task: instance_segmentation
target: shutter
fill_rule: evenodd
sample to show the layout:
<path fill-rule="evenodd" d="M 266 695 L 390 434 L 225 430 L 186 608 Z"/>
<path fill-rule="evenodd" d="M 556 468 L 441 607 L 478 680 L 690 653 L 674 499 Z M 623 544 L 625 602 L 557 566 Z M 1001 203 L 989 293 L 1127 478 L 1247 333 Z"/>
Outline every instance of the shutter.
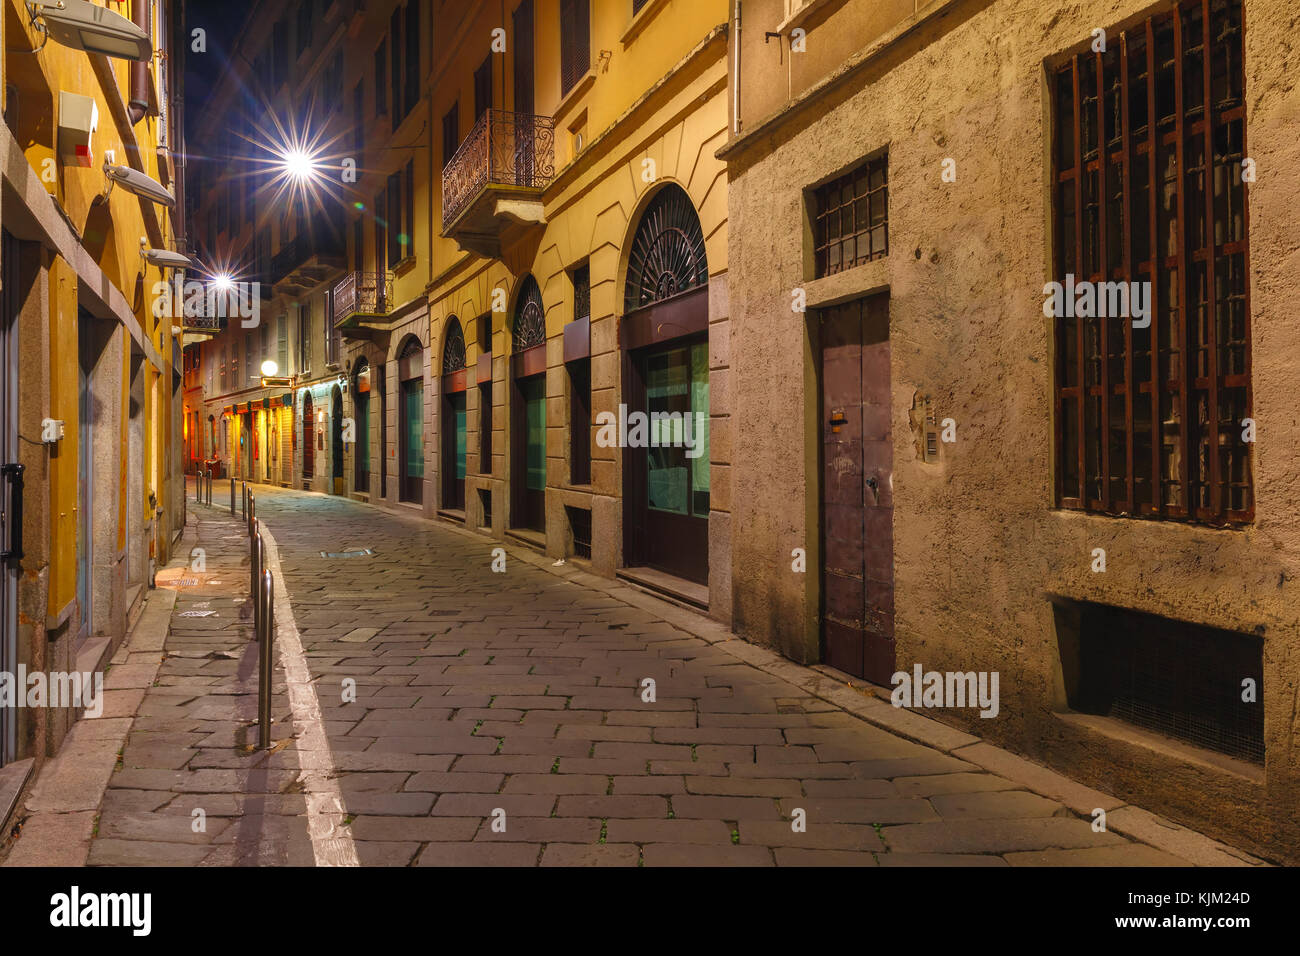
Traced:
<path fill-rule="evenodd" d="M 406 23 L 405 78 L 406 84 L 403 114 L 410 113 L 419 97 L 420 79 L 420 47 L 419 0 L 409 0 L 406 9 Z"/>
<path fill-rule="evenodd" d="M 532 114 L 534 110 L 534 33 L 532 0 L 523 0 L 513 14 L 514 40 L 514 112 L 524 114 Z"/>
<path fill-rule="evenodd" d="M 405 176 L 403 192 L 403 216 L 402 226 L 404 237 L 402 244 L 404 249 L 403 257 L 414 255 L 414 180 L 413 171 L 413 160 L 407 163 L 405 170 Z"/>
<path fill-rule="evenodd" d="M 401 64 L 403 44 L 401 40 L 402 34 L 402 10 L 399 8 L 394 10 L 391 16 L 389 37 L 390 41 L 389 64 L 392 118 L 394 131 L 406 114 L 406 106 L 403 102 L 403 82 Z"/>
<path fill-rule="evenodd" d="M 590 63 L 590 47 L 589 0 L 561 0 L 561 80 L 562 94 L 567 94 L 588 71 Z"/>

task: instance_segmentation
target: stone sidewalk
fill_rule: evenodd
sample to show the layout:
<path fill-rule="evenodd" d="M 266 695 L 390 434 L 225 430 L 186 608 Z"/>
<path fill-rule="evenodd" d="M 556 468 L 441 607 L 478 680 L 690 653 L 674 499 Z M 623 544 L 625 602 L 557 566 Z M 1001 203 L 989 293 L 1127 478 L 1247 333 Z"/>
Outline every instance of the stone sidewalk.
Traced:
<path fill-rule="evenodd" d="M 108 678 L 121 694 L 98 723 L 126 737 L 118 760 L 110 733 L 77 736 L 75 757 L 46 767 L 24 808 L 28 818 L 6 864 L 50 862 L 61 833 L 75 831 L 81 859 L 93 865 L 168 864 L 187 865 L 357 863 L 364 865 L 1251 865 L 1252 857 L 1073 782 L 946 726 L 902 710 L 735 638 L 715 623 L 617 583 L 509 546 L 505 573 L 491 571 L 493 540 L 455 528 L 324 495 L 258 488 L 258 506 L 279 593 L 274 748 L 256 752 L 256 658 L 248 599 L 248 550 L 242 522 L 217 509 L 193 506 L 183 552 L 202 547 L 206 568 L 170 567 L 158 580 L 177 594 L 164 654 L 129 641 Z M 1109 832 L 1092 831 L 1092 808 L 1106 808 Z M 62 796 L 80 773 L 91 774 L 77 799 Z M 655 681 L 654 702 L 642 700 L 645 679 Z M 102 800 L 87 808 L 101 777 Z"/>

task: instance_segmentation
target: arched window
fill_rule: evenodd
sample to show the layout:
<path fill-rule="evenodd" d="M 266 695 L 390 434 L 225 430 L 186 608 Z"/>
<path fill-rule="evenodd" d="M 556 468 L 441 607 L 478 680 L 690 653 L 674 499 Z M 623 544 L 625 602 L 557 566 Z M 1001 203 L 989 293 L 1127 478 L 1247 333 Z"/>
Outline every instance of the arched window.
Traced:
<path fill-rule="evenodd" d="M 625 295 L 625 311 L 630 312 L 706 284 L 709 278 L 702 228 L 690 198 L 680 186 L 669 184 L 655 195 L 643 214 L 630 248 Z"/>
<path fill-rule="evenodd" d="M 516 353 L 535 346 L 544 344 L 546 340 L 545 313 L 539 285 L 530 273 L 524 277 L 516 304 L 513 327 L 513 348 Z"/>
<path fill-rule="evenodd" d="M 424 411 L 423 406 L 423 346 L 416 336 L 410 336 L 399 353 L 398 374 L 400 389 L 400 422 L 399 445 L 400 473 L 399 500 L 422 503 L 424 467 L 423 434 Z"/>
<path fill-rule="evenodd" d="M 458 319 L 453 315 L 448 321 L 448 326 L 444 342 L 444 349 L 442 374 L 446 375 L 466 368 L 467 364 L 466 346 L 462 328 Z"/>

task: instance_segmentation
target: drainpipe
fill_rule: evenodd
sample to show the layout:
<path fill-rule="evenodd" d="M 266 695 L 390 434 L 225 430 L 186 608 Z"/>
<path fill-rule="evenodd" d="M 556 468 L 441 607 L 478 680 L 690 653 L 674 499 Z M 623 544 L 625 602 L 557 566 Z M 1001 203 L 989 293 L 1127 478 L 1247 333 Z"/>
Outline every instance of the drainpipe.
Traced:
<path fill-rule="evenodd" d="M 733 135 L 739 135 L 741 127 L 740 106 L 741 26 L 741 0 L 735 0 L 734 11 L 733 47 L 735 52 L 733 66 L 734 73 L 733 82 Z"/>
<path fill-rule="evenodd" d="M 132 126 L 140 122 L 146 114 L 148 106 L 148 61 L 132 61 L 130 68 L 130 96 L 128 106 L 128 112 Z M 147 34 L 152 36 L 149 19 L 149 11 L 151 0 L 132 0 L 132 22 Z"/>

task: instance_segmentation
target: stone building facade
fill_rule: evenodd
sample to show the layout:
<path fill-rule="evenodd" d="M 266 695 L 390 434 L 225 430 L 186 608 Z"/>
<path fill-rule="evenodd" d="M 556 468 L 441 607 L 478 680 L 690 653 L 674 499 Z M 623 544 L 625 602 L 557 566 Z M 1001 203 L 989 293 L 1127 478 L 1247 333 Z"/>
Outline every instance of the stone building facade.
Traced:
<path fill-rule="evenodd" d="M 1300 859 L 1300 773 L 1293 694 L 1300 675 L 1300 623 L 1295 612 L 1300 530 L 1294 507 L 1296 423 L 1287 406 L 1295 385 L 1284 278 L 1298 244 L 1293 206 L 1297 105 L 1289 7 L 1278 0 L 1101 0 L 1052 6 L 1013 0 L 747 1 L 731 35 L 732 133 L 726 146 L 734 399 L 733 504 L 734 627 L 739 634 L 891 689 L 894 672 L 999 672 L 1001 707 L 993 719 L 959 706 L 927 711 L 1106 790 L 1274 858 Z M 1048 283 L 1150 282 L 1153 308 L 1102 318 L 1082 304 L 1075 317 L 1046 314 Z"/>

